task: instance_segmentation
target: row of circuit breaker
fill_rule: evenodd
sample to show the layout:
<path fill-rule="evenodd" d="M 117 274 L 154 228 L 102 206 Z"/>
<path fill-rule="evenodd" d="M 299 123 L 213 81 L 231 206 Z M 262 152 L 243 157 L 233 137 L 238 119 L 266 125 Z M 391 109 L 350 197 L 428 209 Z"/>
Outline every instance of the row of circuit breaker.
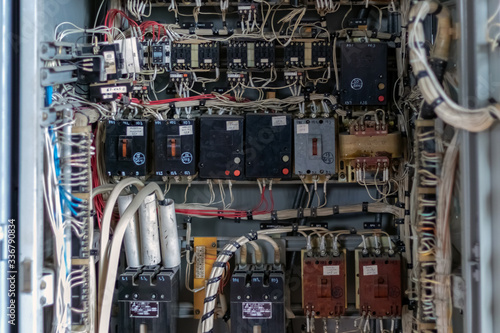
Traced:
<path fill-rule="evenodd" d="M 234 271 L 230 280 L 230 311 L 226 314 L 225 319 L 231 318 L 231 332 L 255 332 L 255 326 L 263 333 L 286 332 L 285 297 L 285 288 L 286 284 L 285 273 L 281 265 L 239 265 Z M 139 329 L 144 324 L 149 330 L 160 329 L 175 333 L 175 306 L 178 290 L 178 273 L 153 266 L 146 266 L 137 268 L 128 268 L 118 281 L 118 297 L 120 305 L 120 327 Z M 340 256 L 304 257 L 302 264 L 302 301 L 303 315 L 315 318 L 340 318 L 347 315 L 348 304 L 347 297 L 348 292 L 346 258 L 344 252 Z M 399 255 L 391 256 L 381 256 L 359 256 L 356 269 L 357 279 L 356 307 L 361 315 L 376 318 L 400 318 L 402 309 L 401 262 Z M 202 317 L 200 312 L 195 317 Z M 199 293 L 203 299 L 204 292 Z"/>
<path fill-rule="evenodd" d="M 204 179 L 231 179 L 236 180 L 266 178 L 291 178 L 293 173 L 300 175 L 319 175 L 331 176 L 335 173 L 336 139 L 336 124 L 333 118 L 298 119 L 292 120 L 291 115 L 283 113 L 263 114 L 252 113 L 245 116 L 236 116 L 204 115 L 197 119 L 141 121 L 108 121 L 106 127 L 105 158 L 106 171 L 109 176 L 145 176 L 151 173 L 158 176 L 198 176 Z"/>

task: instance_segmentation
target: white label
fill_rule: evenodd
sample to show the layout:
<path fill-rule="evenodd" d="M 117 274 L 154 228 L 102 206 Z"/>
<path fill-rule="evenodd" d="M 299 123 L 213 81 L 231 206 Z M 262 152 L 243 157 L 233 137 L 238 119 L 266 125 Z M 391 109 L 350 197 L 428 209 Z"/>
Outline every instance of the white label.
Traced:
<path fill-rule="evenodd" d="M 204 63 L 210 63 L 211 64 L 212 63 L 212 59 L 204 59 Z"/>
<path fill-rule="evenodd" d="M 378 266 L 376 265 L 371 265 L 367 266 L 363 266 L 363 275 L 366 276 L 374 275 L 378 275 Z"/>
<path fill-rule="evenodd" d="M 105 87 L 101 88 L 101 94 L 105 94 L 122 93 L 127 93 L 127 87 L 125 86 L 118 86 L 116 87 Z"/>
<path fill-rule="evenodd" d="M 308 134 L 309 132 L 309 125 L 307 124 L 297 124 L 297 134 Z"/>
<path fill-rule="evenodd" d="M 326 276 L 336 276 L 340 275 L 340 269 L 338 265 L 334 265 L 336 266 L 323 266 L 323 275 Z"/>
<path fill-rule="evenodd" d="M 251 8 L 251 6 L 249 5 L 244 5 L 242 6 L 238 6 L 238 8 L 240 11 L 245 10 L 250 10 Z"/>
<path fill-rule="evenodd" d="M 266 58 L 262 58 L 261 61 L 261 63 L 268 63 L 269 61 L 270 60 Z"/>
<path fill-rule="evenodd" d="M 185 60 L 183 59 L 177 59 L 177 63 L 182 64 L 186 63 L 185 62 Z"/>
<path fill-rule="evenodd" d="M 290 60 L 292 62 L 298 62 L 299 60 L 299 58 L 297 57 L 291 57 Z"/>
<path fill-rule="evenodd" d="M 193 134 L 193 130 L 192 125 L 187 125 L 185 126 L 179 126 L 179 134 L 180 136 L 187 135 L 191 135 Z"/>
<path fill-rule="evenodd" d="M 173 78 L 182 78 L 183 76 L 183 74 L 181 73 L 170 73 L 170 77 Z"/>
<path fill-rule="evenodd" d="M 105 70 L 106 74 L 116 74 L 116 70 L 115 53 L 112 51 L 105 51 L 107 52 L 103 52 L 103 55 L 105 63 Z"/>
<path fill-rule="evenodd" d="M 285 126 L 287 125 L 286 116 L 276 116 L 272 117 L 272 126 Z"/>
<path fill-rule="evenodd" d="M 284 73 L 285 77 L 289 76 L 287 77 L 294 76 L 294 77 L 298 76 L 298 72 L 286 72 Z"/>
<path fill-rule="evenodd" d="M 319 59 L 318 57 L 318 62 L 326 62 L 326 58 L 322 57 L 320 57 Z"/>
<path fill-rule="evenodd" d="M 127 127 L 127 136 L 144 136 L 144 127 L 140 126 L 131 126 Z"/>
<path fill-rule="evenodd" d="M 234 59 L 233 62 L 236 63 L 241 63 L 241 59 Z"/>
<path fill-rule="evenodd" d="M 226 130 L 229 131 L 234 131 L 239 130 L 239 122 L 237 121 L 226 121 Z"/>

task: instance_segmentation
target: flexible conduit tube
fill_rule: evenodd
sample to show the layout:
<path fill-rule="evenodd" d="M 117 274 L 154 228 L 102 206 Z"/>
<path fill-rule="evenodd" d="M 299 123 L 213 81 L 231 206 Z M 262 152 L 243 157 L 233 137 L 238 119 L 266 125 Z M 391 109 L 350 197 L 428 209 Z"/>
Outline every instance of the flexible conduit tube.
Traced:
<path fill-rule="evenodd" d="M 153 194 L 146 197 L 139 209 L 140 241 L 141 247 L 142 264 L 147 265 L 155 265 L 161 263 L 161 255 L 158 224 L 158 220 L 156 206 L 156 199 L 154 194 Z"/>
<path fill-rule="evenodd" d="M 179 241 L 174 201 L 170 199 L 167 199 L 159 203 L 160 225 L 160 230 L 161 236 L 160 241 L 162 257 L 162 265 L 167 268 L 171 268 L 179 266 L 181 264 L 180 243 Z"/>
<path fill-rule="evenodd" d="M 125 232 L 133 216 L 144 201 L 146 197 L 155 192 L 158 197 L 159 201 L 163 201 L 164 197 L 163 193 L 157 183 L 150 183 L 140 191 L 132 202 L 125 211 L 117 225 L 110 245 L 109 257 L 105 259 L 105 263 L 108 267 L 106 276 L 99 280 L 99 306 L 100 310 L 99 315 L 99 327 L 98 332 L 109 332 L 109 328 L 114 289 L 116 279 L 121 247 Z"/>
<path fill-rule="evenodd" d="M 137 214 L 134 214 L 128 228 L 126 230 L 124 238 L 124 243 L 126 258 L 127 263 L 128 267 L 137 267 L 141 266 L 140 243 L 139 229 L 139 225 L 137 217 Z M 128 195 L 123 195 L 118 198 L 118 203 L 119 213 L 122 217 L 126 209 L 134 199 L 133 193 Z"/>

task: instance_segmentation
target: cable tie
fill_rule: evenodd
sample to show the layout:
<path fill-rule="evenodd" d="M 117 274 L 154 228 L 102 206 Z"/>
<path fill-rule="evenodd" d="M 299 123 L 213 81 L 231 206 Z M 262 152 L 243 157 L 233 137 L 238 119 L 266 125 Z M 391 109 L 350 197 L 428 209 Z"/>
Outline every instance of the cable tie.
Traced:
<path fill-rule="evenodd" d="M 237 249 L 239 249 L 241 246 L 238 242 L 234 241 L 228 243 Z M 231 254 L 229 255 L 232 255 L 232 251 Z"/>
<path fill-rule="evenodd" d="M 396 34 L 391 34 L 391 38 L 390 36 L 389 41 L 395 42 L 393 41 L 395 41 L 397 37 L 400 37 Z"/>
<path fill-rule="evenodd" d="M 404 224 L 404 219 L 396 219 L 394 220 L 395 224 L 399 225 Z"/>
<path fill-rule="evenodd" d="M 213 301 L 217 298 L 217 294 L 215 294 L 215 295 L 207 297 L 204 299 L 204 303 L 208 303 Z"/>
<path fill-rule="evenodd" d="M 223 277 L 219 276 L 216 276 L 218 277 L 212 278 L 207 280 L 207 284 L 213 284 L 218 283 L 221 279 Z"/>
<path fill-rule="evenodd" d="M 295 233 L 293 234 L 297 233 L 298 229 L 299 229 L 299 225 L 297 223 L 293 223 L 292 226 L 292 233 Z"/>
<path fill-rule="evenodd" d="M 413 45 L 415 48 L 420 49 L 425 48 L 425 43 L 420 41 L 416 42 L 414 42 Z"/>
<path fill-rule="evenodd" d="M 278 219 L 277 212 L 278 211 L 274 210 L 271 213 L 271 219 L 274 223 L 278 222 Z"/>
<path fill-rule="evenodd" d="M 368 211 L 368 202 L 363 202 L 362 205 L 362 211 L 365 213 L 369 212 Z"/>
<path fill-rule="evenodd" d="M 427 71 L 423 70 L 419 72 L 416 75 L 416 77 L 417 81 L 425 77 L 428 77 L 429 75 L 429 73 Z"/>
<path fill-rule="evenodd" d="M 304 211 L 302 207 L 301 207 L 297 209 L 297 218 L 303 218 L 304 216 Z"/>
<path fill-rule="evenodd" d="M 378 34 L 378 30 L 377 29 L 373 29 L 371 32 L 371 34 L 370 38 L 376 38 Z"/>
<path fill-rule="evenodd" d="M 395 203 L 395 206 L 399 208 L 405 208 L 405 203 L 399 201 Z"/>
<path fill-rule="evenodd" d="M 437 99 L 432 102 L 430 106 L 433 110 L 438 107 L 438 106 L 444 102 L 444 100 L 440 97 L 437 98 Z"/>
<path fill-rule="evenodd" d="M 221 261 L 217 261 L 213 263 L 213 267 L 217 267 L 222 268 L 226 266 L 226 263 Z"/>
<path fill-rule="evenodd" d="M 333 208 L 333 214 L 336 215 L 340 214 L 339 207 L 338 205 L 334 205 Z"/>
<path fill-rule="evenodd" d="M 491 111 L 489 113 L 492 118 L 498 120 L 499 119 L 497 115 Z"/>
<path fill-rule="evenodd" d="M 251 210 L 248 210 L 247 213 L 247 220 L 253 220 L 253 215 Z"/>
<path fill-rule="evenodd" d="M 225 322 L 228 322 L 230 319 L 230 308 L 228 308 L 228 309 L 222 318 Z"/>
<path fill-rule="evenodd" d="M 405 210 L 405 216 L 410 216 L 410 210 Z"/>
<path fill-rule="evenodd" d="M 227 256 L 231 257 L 233 254 L 233 252 L 228 250 L 224 250 L 220 252 L 220 255 Z"/>
<path fill-rule="evenodd" d="M 410 191 L 405 191 L 405 197 L 410 197 L 411 193 L 410 195 Z"/>
<path fill-rule="evenodd" d="M 202 99 L 204 100 L 200 100 L 199 105 L 200 106 L 205 106 L 206 104 L 206 100 Z"/>
<path fill-rule="evenodd" d="M 175 109 L 175 102 L 173 102 L 169 104 L 169 108 L 171 109 Z"/>
<path fill-rule="evenodd" d="M 213 316 L 214 314 L 214 310 L 211 310 L 211 311 L 207 313 L 202 316 L 202 321 L 204 321 Z M 214 331 L 212 330 L 208 331 L 210 332 Z"/>
<path fill-rule="evenodd" d="M 237 223 L 241 223 L 241 217 L 235 217 L 234 222 Z"/>
<path fill-rule="evenodd" d="M 217 212 L 219 220 L 223 220 L 224 218 L 223 213 L 224 212 L 220 210 Z"/>
<path fill-rule="evenodd" d="M 249 241 L 253 241 L 258 239 L 258 235 L 255 231 L 251 231 L 250 233 L 245 236 Z"/>
<path fill-rule="evenodd" d="M 315 218 L 316 216 L 317 218 L 317 207 L 311 207 L 311 217 Z"/>

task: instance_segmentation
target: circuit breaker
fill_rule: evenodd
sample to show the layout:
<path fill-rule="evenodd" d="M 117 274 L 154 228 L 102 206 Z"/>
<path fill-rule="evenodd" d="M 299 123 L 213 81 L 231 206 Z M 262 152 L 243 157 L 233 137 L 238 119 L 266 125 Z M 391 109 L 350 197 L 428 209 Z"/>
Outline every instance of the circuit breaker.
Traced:
<path fill-rule="evenodd" d="M 275 333 L 285 333 L 285 312 L 284 295 L 285 277 L 282 269 L 271 266 L 267 266 L 260 268 L 252 265 L 248 270 L 235 270 L 231 279 L 231 333 L 248 332 Z"/>
<path fill-rule="evenodd" d="M 341 43 L 341 71 L 340 94 L 340 102 L 344 105 L 386 105 L 388 97 L 387 66 L 387 43 Z"/>
<path fill-rule="evenodd" d="M 179 282 L 178 268 L 171 269 L 163 268 L 159 266 L 142 266 L 144 267 L 127 268 L 124 273 L 120 275 L 117 282 L 120 319 L 118 323 L 118 331 L 123 332 L 149 332 L 147 333 L 159 332 L 176 333 L 177 306 Z"/>
<path fill-rule="evenodd" d="M 153 126 L 153 140 L 154 171 L 156 176 L 195 176 L 197 167 L 197 132 L 196 121 L 193 119 L 188 119 L 178 120 L 172 119 L 170 120 L 155 120 Z"/>
<path fill-rule="evenodd" d="M 290 178 L 292 174 L 292 120 L 290 115 L 284 114 L 257 114 L 251 113 L 246 115 L 245 124 L 245 140 L 246 148 L 245 150 L 246 162 L 245 174 L 247 178 Z"/>
<path fill-rule="evenodd" d="M 304 314 L 316 317 L 339 317 L 345 314 L 346 306 L 346 263 L 344 253 L 337 257 L 330 256 L 318 257 L 305 257 L 303 261 L 302 270 L 302 282 L 303 304 Z"/>
<path fill-rule="evenodd" d="M 393 316 L 397 317 L 401 315 L 402 299 L 401 276 L 401 261 L 399 256 L 392 257 L 385 255 L 379 257 L 371 256 L 363 257 L 359 256 L 359 310 L 361 314 L 369 314 L 374 317 Z"/>
<path fill-rule="evenodd" d="M 243 128 L 244 116 L 217 116 L 211 115 L 200 117 L 200 152 L 199 173 L 201 178 L 210 179 L 243 179 L 245 159 L 243 141 L 244 141 Z"/>
<path fill-rule="evenodd" d="M 295 119 L 294 126 L 295 150 L 294 167 L 296 175 L 333 175 L 335 172 L 335 122 L 334 118 L 316 119 Z"/>
<path fill-rule="evenodd" d="M 106 125 L 106 137 L 104 150 L 105 152 L 105 162 L 106 172 L 108 176 L 144 176 L 149 172 L 148 135 L 148 130 L 147 121 L 121 121 L 109 120 Z"/>

